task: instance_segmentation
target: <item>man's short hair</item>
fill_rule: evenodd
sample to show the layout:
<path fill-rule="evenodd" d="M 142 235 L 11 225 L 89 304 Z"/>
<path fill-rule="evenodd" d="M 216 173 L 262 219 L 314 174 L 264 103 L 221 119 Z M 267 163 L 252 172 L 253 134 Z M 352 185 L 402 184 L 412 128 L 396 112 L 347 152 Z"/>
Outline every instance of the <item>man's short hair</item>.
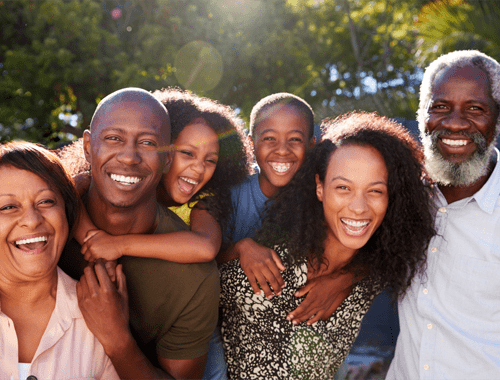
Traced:
<path fill-rule="evenodd" d="M 435 78 L 444 68 L 461 68 L 467 66 L 474 66 L 483 70 L 487 75 L 490 86 L 491 95 L 500 111 L 500 65 L 496 60 L 476 50 L 463 50 L 461 51 L 455 51 L 441 56 L 430 64 L 426 69 L 423 78 L 420 88 L 420 93 L 419 108 L 417 112 L 417 118 L 419 125 L 420 132 L 424 134 L 426 122 L 428 105 L 432 95 Z M 500 112 L 495 126 L 494 143 L 500 132 Z"/>

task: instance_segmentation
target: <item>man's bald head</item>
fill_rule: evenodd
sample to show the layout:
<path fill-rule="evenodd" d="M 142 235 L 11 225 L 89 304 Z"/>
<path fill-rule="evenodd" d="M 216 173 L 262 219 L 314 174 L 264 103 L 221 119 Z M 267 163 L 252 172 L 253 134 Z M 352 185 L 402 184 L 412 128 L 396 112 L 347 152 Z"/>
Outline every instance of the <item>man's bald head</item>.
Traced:
<path fill-rule="evenodd" d="M 162 103 L 148 91 L 139 88 L 129 87 L 113 92 L 100 101 L 95 111 L 90 124 L 90 130 L 92 131 L 100 123 L 102 119 L 110 109 L 118 106 L 121 107 L 125 103 L 132 102 L 142 104 L 147 109 L 152 111 L 157 118 L 161 121 L 162 129 L 162 136 L 165 140 L 166 145 L 170 144 L 170 121 L 168 112 Z"/>
<path fill-rule="evenodd" d="M 86 160 L 90 163 L 92 178 L 89 200 L 100 200 L 106 204 L 119 208 L 139 207 L 152 202 L 156 203 L 156 188 L 161 178 L 163 171 L 167 170 L 170 159 L 168 148 L 170 141 L 170 124 L 167 110 L 153 95 L 146 91 L 138 88 L 127 88 L 115 92 L 107 96 L 99 103 L 91 122 L 91 131 L 85 131 L 83 144 Z"/>

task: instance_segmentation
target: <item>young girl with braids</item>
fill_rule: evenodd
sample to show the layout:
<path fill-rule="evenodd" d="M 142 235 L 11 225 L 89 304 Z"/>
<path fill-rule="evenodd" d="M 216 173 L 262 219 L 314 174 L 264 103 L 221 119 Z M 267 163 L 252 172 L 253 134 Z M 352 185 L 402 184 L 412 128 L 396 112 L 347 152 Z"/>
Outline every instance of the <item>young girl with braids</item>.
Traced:
<path fill-rule="evenodd" d="M 425 249 L 433 233 L 429 191 L 422 182 L 422 164 L 420 152 L 408 133 L 399 125 L 375 114 L 354 113 L 323 124 L 325 135 L 322 142 L 315 146 L 290 182 L 278 192 L 269 205 L 257 241 L 269 247 L 273 247 L 285 267 L 282 275 L 286 286 L 271 299 L 255 294 L 237 259 L 226 263 L 221 266 L 222 331 L 229 378 L 284 379 L 331 379 L 350 349 L 357 335 L 363 317 L 375 296 L 386 286 L 396 297 L 403 296 L 413 277 L 422 270 L 426 258 Z M 327 321 L 320 320 L 313 324 L 291 322 L 285 317 L 303 301 L 293 294 L 309 280 L 327 274 L 340 275 L 349 271 L 362 272 L 365 277 L 350 288 L 350 292 Z"/>

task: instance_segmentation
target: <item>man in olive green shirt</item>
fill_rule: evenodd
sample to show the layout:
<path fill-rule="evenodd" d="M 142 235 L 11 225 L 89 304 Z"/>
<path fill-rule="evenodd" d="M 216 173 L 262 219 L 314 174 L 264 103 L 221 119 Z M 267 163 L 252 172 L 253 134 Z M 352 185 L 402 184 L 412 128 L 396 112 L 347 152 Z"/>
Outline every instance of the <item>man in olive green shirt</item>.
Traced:
<path fill-rule="evenodd" d="M 100 341 L 122 379 L 144 379 L 166 377 L 165 373 L 158 371 L 153 364 L 158 365 L 175 378 L 202 378 L 210 337 L 216 325 L 219 289 L 218 273 L 215 263 L 180 264 L 152 258 L 124 257 L 116 270 L 117 286 L 112 283 L 102 262 L 86 267 L 78 287 L 79 304 L 88 326 Z M 164 148 L 170 144 L 170 126 L 167 110 L 149 93 L 141 89 L 127 88 L 113 93 L 102 100 L 92 118 L 90 130 L 84 133 L 84 153 L 91 166 L 92 181 L 84 204 L 95 225 L 110 234 L 121 235 L 132 233 L 165 233 L 188 228 L 175 214 L 156 203 L 156 189 L 169 157 Z M 70 267 L 78 261 L 69 259 Z M 129 328 L 129 313 L 132 332 Z M 65 259 L 72 255 L 68 252 Z"/>

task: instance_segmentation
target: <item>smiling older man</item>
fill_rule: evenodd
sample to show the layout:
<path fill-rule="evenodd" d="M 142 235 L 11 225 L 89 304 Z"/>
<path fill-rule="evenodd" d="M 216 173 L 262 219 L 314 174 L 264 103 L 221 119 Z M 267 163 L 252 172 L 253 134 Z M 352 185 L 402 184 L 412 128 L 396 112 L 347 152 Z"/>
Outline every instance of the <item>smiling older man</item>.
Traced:
<path fill-rule="evenodd" d="M 477 51 L 458 51 L 440 57 L 426 69 L 421 87 L 418 117 L 424 148 L 426 169 L 435 185 L 436 227 L 437 234 L 429 245 L 427 270 L 422 278 L 414 280 L 411 291 L 399 303 L 400 332 L 395 356 L 386 379 L 500 379 L 500 176 L 499 151 L 493 146 L 500 131 L 499 111 L 500 99 L 500 64 L 493 59 Z"/>

